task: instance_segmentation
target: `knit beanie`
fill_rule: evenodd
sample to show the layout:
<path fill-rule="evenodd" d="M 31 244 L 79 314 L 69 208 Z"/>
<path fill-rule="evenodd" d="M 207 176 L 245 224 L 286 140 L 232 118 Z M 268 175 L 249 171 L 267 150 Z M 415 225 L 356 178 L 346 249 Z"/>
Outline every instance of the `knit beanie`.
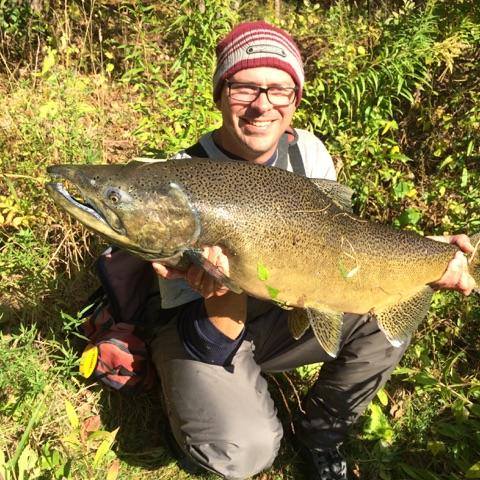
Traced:
<path fill-rule="evenodd" d="M 301 99 L 304 79 L 303 63 L 299 49 L 290 35 L 282 29 L 262 21 L 240 23 L 222 40 L 218 44 L 216 49 L 217 65 L 213 78 L 213 96 L 215 101 L 219 100 L 224 81 L 241 70 L 258 67 L 270 67 L 277 68 L 286 72 L 291 76 L 298 88 L 296 103 L 297 107 Z"/>

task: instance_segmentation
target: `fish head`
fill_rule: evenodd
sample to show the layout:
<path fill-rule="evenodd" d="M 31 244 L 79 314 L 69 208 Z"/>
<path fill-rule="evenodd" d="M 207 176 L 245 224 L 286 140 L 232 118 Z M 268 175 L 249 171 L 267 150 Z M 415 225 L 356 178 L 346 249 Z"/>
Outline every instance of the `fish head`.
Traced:
<path fill-rule="evenodd" d="M 143 168 L 141 163 L 134 162 L 124 165 L 60 165 L 48 167 L 47 171 L 55 180 L 68 181 L 83 199 L 79 200 L 69 193 L 64 183 L 56 181 L 46 184 L 47 190 L 57 205 L 61 207 L 91 230 L 103 236 L 113 243 L 149 260 L 166 259 L 177 256 L 194 244 L 200 233 L 200 225 L 196 211 L 182 187 L 168 179 L 162 180 L 158 176 L 152 177 L 147 168 Z"/>

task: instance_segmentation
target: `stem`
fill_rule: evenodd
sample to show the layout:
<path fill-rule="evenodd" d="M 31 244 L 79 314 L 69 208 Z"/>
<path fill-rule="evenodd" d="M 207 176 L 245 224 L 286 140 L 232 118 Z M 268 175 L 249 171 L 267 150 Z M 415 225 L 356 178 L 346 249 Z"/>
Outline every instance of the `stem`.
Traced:
<path fill-rule="evenodd" d="M 40 410 L 44 407 L 44 403 L 43 399 L 39 401 L 31 416 L 30 420 L 21 438 L 14 455 L 10 461 L 10 465 L 13 472 L 16 467 L 21 454 L 26 446 L 28 442 L 30 434 L 33 428 L 40 417 Z"/>

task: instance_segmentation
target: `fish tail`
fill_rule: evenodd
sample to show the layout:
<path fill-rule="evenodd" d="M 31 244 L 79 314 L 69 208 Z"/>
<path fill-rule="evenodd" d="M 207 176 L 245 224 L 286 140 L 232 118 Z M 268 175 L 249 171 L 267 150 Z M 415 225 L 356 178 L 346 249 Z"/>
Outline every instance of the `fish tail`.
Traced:
<path fill-rule="evenodd" d="M 470 268 L 469 266 L 470 273 L 476 282 L 477 286 L 476 290 L 480 292 L 480 232 L 471 236 L 470 239 L 474 249 L 473 253 L 469 256 L 469 262 Z"/>

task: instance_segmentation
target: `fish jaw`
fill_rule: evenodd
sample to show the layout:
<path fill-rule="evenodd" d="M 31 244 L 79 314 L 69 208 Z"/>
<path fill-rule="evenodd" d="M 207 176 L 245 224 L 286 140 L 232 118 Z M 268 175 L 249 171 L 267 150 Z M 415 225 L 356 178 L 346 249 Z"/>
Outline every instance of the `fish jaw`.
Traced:
<path fill-rule="evenodd" d="M 124 245 L 128 240 L 125 236 L 125 231 L 118 217 L 112 212 L 106 213 L 106 209 L 99 207 L 98 202 L 89 196 L 85 187 L 89 181 L 88 177 L 82 174 L 81 170 L 75 166 L 58 165 L 48 167 L 47 171 L 54 180 L 59 180 L 61 181 L 50 182 L 46 184 L 46 189 L 56 204 L 78 220 L 88 228 L 117 243 Z M 80 201 L 73 197 L 65 187 L 61 180 L 67 180 L 74 184 L 78 189 L 84 201 Z"/>

